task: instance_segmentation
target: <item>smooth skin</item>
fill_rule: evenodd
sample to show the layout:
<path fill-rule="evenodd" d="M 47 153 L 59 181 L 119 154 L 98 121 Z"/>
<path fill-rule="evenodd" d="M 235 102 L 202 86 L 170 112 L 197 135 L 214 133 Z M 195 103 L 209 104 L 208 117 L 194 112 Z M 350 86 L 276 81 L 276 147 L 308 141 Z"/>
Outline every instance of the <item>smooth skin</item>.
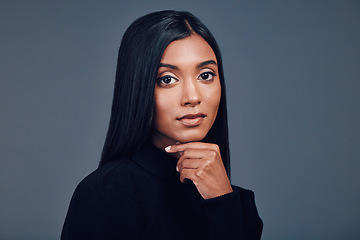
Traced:
<path fill-rule="evenodd" d="M 155 131 L 152 141 L 155 146 L 178 158 L 177 169 L 180 174 L 180 181 L 184 182 L 186 178 L 192 180 L 198 191 L 205 200 L 229 193 L 233 191 L 221 158 L 219 147 L 215 144 L 201 143 L 215 121 L 221 96 L 221 88 L 216 58 L 215 54 L 207 42 L 197 34 L 193 34 L 187 38 L 175 41 L 169 44 L 162 57 L 154 93 L 155 101 L 154 127 Z"/>

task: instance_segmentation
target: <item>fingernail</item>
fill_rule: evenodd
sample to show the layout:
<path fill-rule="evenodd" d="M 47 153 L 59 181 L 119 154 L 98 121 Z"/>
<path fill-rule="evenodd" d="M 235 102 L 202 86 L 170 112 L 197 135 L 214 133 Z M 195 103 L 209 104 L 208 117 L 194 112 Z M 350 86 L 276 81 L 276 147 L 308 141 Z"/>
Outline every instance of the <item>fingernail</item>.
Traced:
<path fill-rule="evenodd" d="M 176 171 L 179 172 L 179 169 L 177 165 L 176 167 Z"/>
<path fill-rule="evenodd" d="M 165 151 L 167 151 L 168 152 L 171 148 L 171 146 L 167 146 L 165 149 Z"/>

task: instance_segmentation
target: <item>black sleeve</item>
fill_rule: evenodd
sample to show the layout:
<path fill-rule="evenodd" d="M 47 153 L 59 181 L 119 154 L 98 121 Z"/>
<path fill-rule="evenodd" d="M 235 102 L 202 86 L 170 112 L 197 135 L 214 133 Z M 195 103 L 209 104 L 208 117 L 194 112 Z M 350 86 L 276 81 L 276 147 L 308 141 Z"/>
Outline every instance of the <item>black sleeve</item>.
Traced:
<path fill-rule="evenodd" d="M 139 228 L 137 229 L 138 224 L 136 219 L 137 215 L 133 202 L 125 197 L 121 196 L 118 192 L 113 190 L 110 186 L 105 187 L 101 184 L 95 184 L 82 181 L 76 189 L 71 200 L 68 211 L 62 231 L 61 240 L 74 240 L 85 239 L 89 240 L 96 239 L 105 239 L 109 240 L 114 239 L 138 239 Z"/>
<path fill-rule="evenodd" d="M 226 240 L 230 239 L 247 240 L 259 240 L 261 237 L 263 227 L 263 223 L 258 214 L 255 203 L 254 194 L 252 191 L 233 186 L 233 192 L 213 199 L 203 200 L 202 206 L 207 223 L 208 240 Z"/>

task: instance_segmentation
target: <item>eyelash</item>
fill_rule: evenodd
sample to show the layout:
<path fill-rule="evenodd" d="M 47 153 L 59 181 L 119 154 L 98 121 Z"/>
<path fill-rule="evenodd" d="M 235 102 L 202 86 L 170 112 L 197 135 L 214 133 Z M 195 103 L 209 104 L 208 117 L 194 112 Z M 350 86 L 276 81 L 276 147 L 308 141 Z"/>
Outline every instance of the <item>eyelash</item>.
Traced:
<path fill-rule="evenodd" d="M 168 86 L 172 84 L 170 83 L 164 83 L 163 81 L 166 79 L 174 80 L 178 81 L 175 77 L 168 75 L 166 75 L 157 79 L 158 84 L 164 86 Z"/>
<path fill-rule="evenodd" d="M 170 75 L 165 75 L 165 76 L 158 78 L 157 81 L 159 85 L 168 86 L 172 84 L 173 83 L 170 83 L 172 79 L 177 81 L 179 80 L 174 77 Z M 215 76 L 217 76 L 214 72 L 210 71 L 206 71 L 208 72 L 204 72 L 199 75 L 198 79 L 201 80 L 208 82 L 211 82 Z M 207 74 L 212 78 L 208 79 L 204 79 L 202 78 L 204 74 Z M 166 83 L 162 82 L 166 79 L 170 79 L 170 81 L 169 83 Z"/>
<path fill-rule="evenodd" d="M 215 73 L 211 71 L 206 71 L 208 72 L 204 72 L 199 75 L 199 79 L 201 76 L 201 75 L 206 74 L 210 75 L 212 77 L 209 79 L 202 79 L 200 80 L 208 81 L 212 81 L 213 79 L 216 75 Z"/>

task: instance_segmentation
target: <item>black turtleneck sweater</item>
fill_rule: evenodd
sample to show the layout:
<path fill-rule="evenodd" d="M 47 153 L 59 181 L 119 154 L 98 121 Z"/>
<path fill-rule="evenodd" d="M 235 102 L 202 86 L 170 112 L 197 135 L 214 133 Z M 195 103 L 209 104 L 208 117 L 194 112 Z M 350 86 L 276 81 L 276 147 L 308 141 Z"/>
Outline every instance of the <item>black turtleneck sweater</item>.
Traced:
<path fill-rule="evenodd" d="M 262 221 L 259 216 L 255 205 L 253 192 L 233 185 L 233 192 L 219 197 L 204 200 L 190 180 L 184 183 L 180 182 L 179 174 L 176 170 L 177 159 L 171 157 L 154 146 L 150 144 L 132 156 L 108 163 L 102 166 L 88 176 L 79 184 L 74 193 L 71 201 L 62 231 L 61 240 L 96 239 L 102 240 L 119 239 L 166 239 L 177 240 L 206 239 L 213 240 L 217 239 L 226 240 L 230 239 L 249 240 L 260 239 L 263 225 Z"/>

